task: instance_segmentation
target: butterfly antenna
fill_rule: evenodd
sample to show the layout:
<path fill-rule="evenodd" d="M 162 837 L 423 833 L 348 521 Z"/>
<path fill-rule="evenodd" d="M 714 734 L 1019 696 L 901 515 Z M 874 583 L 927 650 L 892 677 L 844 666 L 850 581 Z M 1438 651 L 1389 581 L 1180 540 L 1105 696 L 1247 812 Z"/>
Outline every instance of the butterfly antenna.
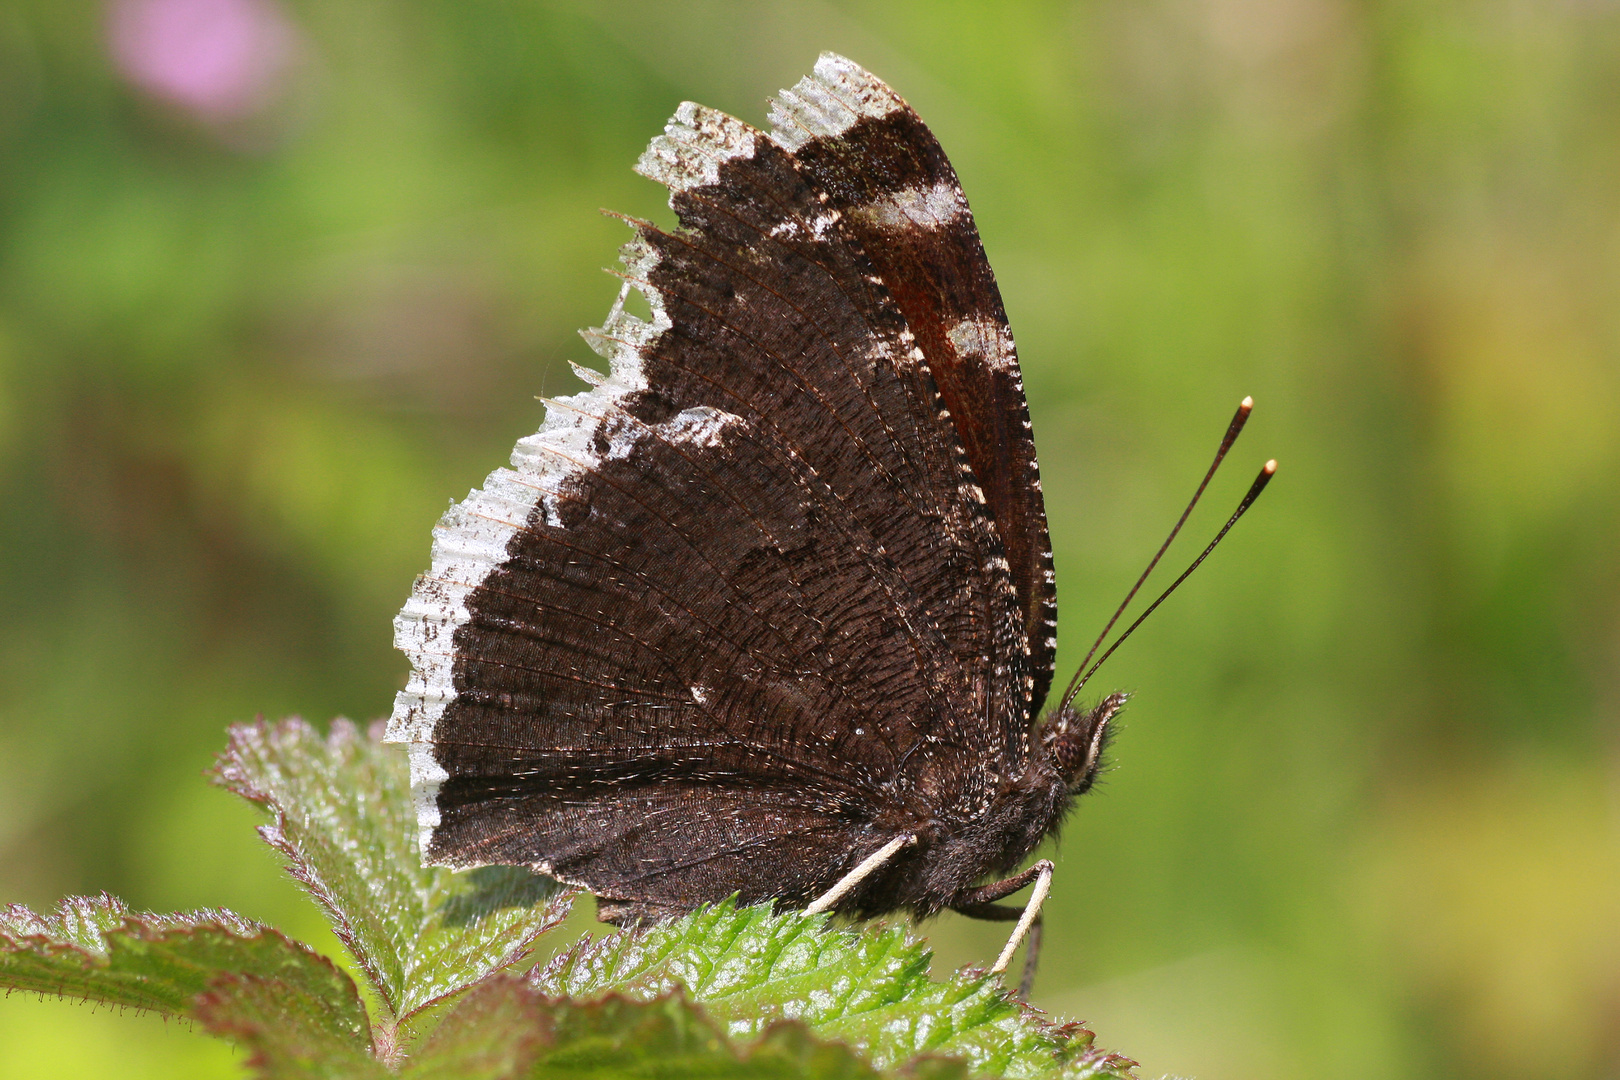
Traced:
<path fill-rule="evenodd" d="M 1178 586 L 1188 578 L 1216 547 L 1260 495 L 1276 471 L 1277 462 L 1271 459 L 1263 467 L 1236 510 L 1211 542 L 1191 564 L 1113 643 L 1091 667 L 1081 676 L 1075 689 L 1076 693 L 1131 634 Z"/>
<path fill-rule="evenodd" d="M 1111 630 L 1157 565 L 1189 517 L 1224 458 L 1243 428 L 1253 408 L 1253 397 L 1244 397 L 1233 417 L 1210 466 L 1187 506 L 1161 546 L 1111 617 L 1079 666 L 1064 693 L 1060 708 L 1068 706 L 1086 681 L 1082 676 Z"/>

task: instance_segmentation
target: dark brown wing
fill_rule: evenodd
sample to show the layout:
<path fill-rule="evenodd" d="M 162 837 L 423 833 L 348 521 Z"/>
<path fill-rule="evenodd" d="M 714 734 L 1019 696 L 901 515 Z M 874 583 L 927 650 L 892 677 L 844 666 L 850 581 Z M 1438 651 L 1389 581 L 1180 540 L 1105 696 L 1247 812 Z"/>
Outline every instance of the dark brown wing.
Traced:
<path fill-rule="evenodd" d="M 883 82 L 846 58 L 824 53 L 811 76 L 779 96 L 772 111 L 773 139 L 792 152 L 811 182 L 828 193 L 862 243 L 915 335 L 955 423 L 967 456 L 986 497 L 1010 563 L 1031 656 L 1031 715 L 1038 711 L 1049 687 L 1055 658 L 1056 605 L 1052 557 L 1030 421 L 1013 339 L 996 282 L 954 169 L 931 132 L 912 109 Z"/>
<path fill-rule="evenodd" d="M 908 325 L 844 218 L 779 145 L 741 122 L 687 103 L 638 166 L 667 185 L 684 230 L 669 235 L 643 223 L 625 253 L 625 293 L 591 341 L 612 365 L 591 391 L 550 404 L 545 425 L 435 530 L 434 562 L 397 620 L 397 641 L 416 669 L 390 721 L 389 739 L 410 744 L 425 856 L 449 866 L 526 862 L 648 910 L 679 909 L 731 893 L 806 899 L 897 832 L 938 818 L 969 819 L 1027 758 L 1026 666 L 1017 597 L 987 508 Z M 622 311 L 630 287 L 646 293 L 655 315 L 649 324 Z"/>

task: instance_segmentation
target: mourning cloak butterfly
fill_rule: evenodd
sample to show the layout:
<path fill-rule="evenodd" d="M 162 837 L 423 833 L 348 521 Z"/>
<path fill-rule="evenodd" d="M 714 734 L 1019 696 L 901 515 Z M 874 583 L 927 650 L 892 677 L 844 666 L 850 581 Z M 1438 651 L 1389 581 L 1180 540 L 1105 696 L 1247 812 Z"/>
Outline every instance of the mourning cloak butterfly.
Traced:
<path fill-rule="evenodd" d="M 993 902 L 1051 873 L 1049 861 L 985 886 L 979 880 L 1016 869 L 1092 783 L 1121 694 L 1035 722 L 1054 674 L 1055 582 L 1031 428 L 1014 346 L 998 290 L 956 175 L 930 130 L 886 84 L 850 61 L 827 53 L 810 76 L 774 100 L 770 133 L 685 102 L 636 167 L 670 189 L 678 232 L 631 219 L 620 293 L 603 325 L 584 334 L 610 371 L 574 368 L 591 390 L 548 402 L 544 426 L 434 529 L 433 562 L 396 621 L 396 641 L 415 667 L 388 726 L 388 740 L 408 744 L 424 860 L 441 865 L 523 864 L 593 891 L 607 922 L 663 918 L 730 896 L 865 916 L 904 908 L 923 918 L 948 909 L 987 919 L 1021 916 Z M 651 303 L 650 322 L 624 310 L 631 289 Z"/>

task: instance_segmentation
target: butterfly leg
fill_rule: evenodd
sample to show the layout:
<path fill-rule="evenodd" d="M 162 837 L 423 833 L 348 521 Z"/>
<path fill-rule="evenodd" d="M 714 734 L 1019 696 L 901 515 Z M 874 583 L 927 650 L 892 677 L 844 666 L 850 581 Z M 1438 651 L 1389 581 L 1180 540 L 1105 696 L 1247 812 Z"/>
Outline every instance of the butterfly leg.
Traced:
<path fill-rule="evenodd" d="M 825 893 L 804 908 L 806 914 L 814 914 L 829 910 L 851 890 L 863 880 L 887 862 L 901 849 L 915 842 L 915 836 L 908 834 L 893 838 L 843 877 Z"/>
<path fill-rule="evenodd" d="M 682 908 L 660 906 L 644 902 L 623 901 L 597 896 L 597 916 L 600 921 L 625 929 L 641 925 L 652 925 L 668 921 L 686 913 Z"/>
<path fill-rule="evenodd" d="M 1032 987 L 1039 951 L 1041 936 L 1040 911 L 1049 890 L 1054 866 L 1050 860 L 1041 860 L 1017 875 L 976 889 L 965 890 L 956 897 L 950 908 L 970 917 L 996 921 L 1019 920 L 1006 945 L 990 970 L 992 974 L 1005 972 L 1017 947 L 1027 934 L 1029 942 L 1020 989 L 1021 995 L 1026 997 Z M 1028 885 L 1032 880 L 1036 884 L 1029 900 L 1022 910 L 992 903 Z"/>
<path fill-rule="evenodd" d="M 1025 960 L 1018 994 L 1026 1000 L 1032 989 L 1037 968 L 1043 933 L 1043 919 L 1038 915 L 1027 932 Z M 1025 910 L 1020 907 L 988 903 L 983 904 L 958 906 L 951 909 L 967 917 L 988 921 L 1012 922 L 1022 919 Z"/>

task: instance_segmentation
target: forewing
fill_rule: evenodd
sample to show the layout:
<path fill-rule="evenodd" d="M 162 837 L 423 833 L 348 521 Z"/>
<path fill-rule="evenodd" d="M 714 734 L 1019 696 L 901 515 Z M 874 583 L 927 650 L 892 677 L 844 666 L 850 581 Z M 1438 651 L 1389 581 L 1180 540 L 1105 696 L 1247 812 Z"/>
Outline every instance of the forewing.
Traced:
<path fill-rule="evenodd" d="M 836 879 L 877 822 L 972 815 L 1027 753 L 1023 655 L 997 651 L 1020 628 L 1017 599 L 994 527 L 914 336 L 847 221 L 782 148 L 741 122 L 687 103 L 637 167 L 667 185 L 683 229 L 670 235 L 641 222 L 624 256 L 626 286 L 604 326 L 586 336 L 611 365 L 590 391 L 549 404 L 545 426 L 435 529 L 434 562 L 398 618 L 396 639 L 416 669 L 390 720 L 389 739 L 410 744 L 425 856 L 453 866 L 512 861 L 544 865 L 607 896 L 673 905 L 718 898 L 770 871 L 759 852 L 797 863 L 786 890 L 766 880 L 767 895 L 794 894 Z M 651 323 L 622 310 L 631 287 L 647 295 Z"/>
<path fill-rule="evenodd" d="M 1022 637 L 1029 647 L 1030 715 L 1038 711 L 1049 687 L 1055 656 L 1055 578 L 1031 426 L 1017 356 L 1000 293 L 955 171 L 933 135 L 913 110 L 883 82 L 846 58 L 824 53 L 811 76 L 778 97 L 772 112 L 773 140 L 789 150 L 811 181 L 828 195 L 858 237 L 918 340 L 985 495 L 1006 553 L 1022 612 Z"/>

